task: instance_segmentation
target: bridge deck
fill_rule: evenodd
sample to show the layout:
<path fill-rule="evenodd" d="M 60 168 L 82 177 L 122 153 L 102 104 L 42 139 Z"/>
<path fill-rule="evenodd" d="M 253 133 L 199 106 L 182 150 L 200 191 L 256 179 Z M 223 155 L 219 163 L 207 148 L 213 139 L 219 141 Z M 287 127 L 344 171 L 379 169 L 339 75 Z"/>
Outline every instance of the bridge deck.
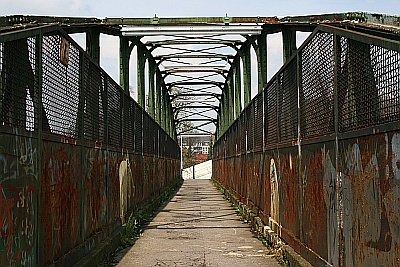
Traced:
<path fill-rule="evenodd" d="M 213 186 L 209 180 L 186 180 L 178 193 L 148 226 L 143 235 L 123 257 L 118 266 L 242 266 L 280 266 L 267 247 L 263 246 L 261 242 L 252 235 L 247 224 L 243 224 L 231 206 Z"/>

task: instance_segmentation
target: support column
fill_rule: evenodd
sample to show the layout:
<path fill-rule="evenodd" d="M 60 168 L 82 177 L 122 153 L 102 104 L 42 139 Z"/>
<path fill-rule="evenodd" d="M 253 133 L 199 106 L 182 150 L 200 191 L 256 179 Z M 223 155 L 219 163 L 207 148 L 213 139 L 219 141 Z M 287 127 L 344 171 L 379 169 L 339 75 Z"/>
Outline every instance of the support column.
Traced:
<path fill-rule="evenodd" d="M 242 111 L 241 100 L 241 73 L 240 69 L 241 65 L 240 62 L 240 58 L 237 58 L 237 59 L 234 66 L 234 76 L 235 80 L 234 84 L 235 94 L 235 119 L 237 119 L 240 115 L 241 109 Z"/>
<path fill-rule="evenodd" d="M 98 64 L 100 64 L 100 33 L 99 29 L 95 28 L 91 29 L 86 32 L 86 51 L 93 60 Z"/>
<path fill-rule="evenodd" d="M 161 74 L 158 72 L 156 72 L 156 120 L 161 126 L 161 105 L 162 101 L 161 100 L 162 78 Z"/>
<path fill-rule="evenodd" d="M 161 125 L 165 132 L 167 132 L 166 122 L 167 120 L 167 111 L 166 106 L 167 108 L 166 99 L 166 94 L 167 90 L 165 86 L 163 87 L 162 96 L 162 100 L 161 98 L 162 106 L 161 124 Z"/>
<path fill-rule="evenodd" d="M 167 91 L 165 95 L 166 101 L 165 100 L 166 106 L 166 131 L 169 136 L 171 136 L 171 106 L 169 98 Z"/>
<path fill-rule="evenodd" d="M 224 133 L 228 127 L 229 123 L 229 91 L 227 86 L 225 86 L 224 89 L 225 93 L 224 108 Z"/>
<path fill-rule="evenodd" d="M 222 92 L 220 104 L 220 111 L 219 115 L 220 115 L 219 119 L 219 123 L 220 127 L 219 126 L 220 132 L 221 135 L 224 131 L 225 125 L 225 98 L 226 100 L 225 90 L 222 91 Z"/>
<path fill-rule="evenodd" d="M 142 44 L 138 44 L 137 47 L 137 83 L 138 89 L 137 87 L 138 93 L 138 103 L 144 110 L 145 108 L 145 69 L 146 55 L 144 49 L 145 49 Z"/>
<path fill-rule="evenodd" d="M 231 75 L 228 80 L 227 82 L 227 86 L 229 97 L 229 108 L 228 112 L 229 116 L 229 120 L 228 127 L 234 121 L 235 115 L 235 109 L 234 111 L 235 104 L 234 102 L 235 98 L 235 94 L 233 84 L 233 75 Z"/>
<path fill-rule="evenodd" d="M 157 69 L 155 62 L 151 60 L 149 60 L 149 86 L 148 105 L 148 112 L 151 117 L 155 119 L 155 83 L 154 79 L 156 71 L 156 67 Z"/>
<path fill-rule="evenodd" d="M 243 79 L 244 85 L 243 89 L 244 93 L 244 106 L 246 106 L 250 103 L 251 97 L 251 57 L 250 50 L 251 48 L 250 43 L 243 48 Z"/>
<path fill-rule="evenodd" d="M 129 60 L 130 54 L 128 40 L 126 37 L 120 37 L 120 86 L 125 90 L 123 91 L 129 92 Z"/>
<path fill-rule="evenodd" d="M 257 41 L 258 45 L 257 50 L 258 72 L 258 92 L 261 92 L 264 88 L 267 83 L 267 40 L 266 42 L 267 35 L 263 32 L 261 35 L 257 37 Z"/>
<path fill-rule="evenodd" d="M 295 53 L 297 49 L 296 46 L 296 31 L 285 29 L 282 30 L 283 48 L 283 64 L 285 64 L 290 57 Z"/>

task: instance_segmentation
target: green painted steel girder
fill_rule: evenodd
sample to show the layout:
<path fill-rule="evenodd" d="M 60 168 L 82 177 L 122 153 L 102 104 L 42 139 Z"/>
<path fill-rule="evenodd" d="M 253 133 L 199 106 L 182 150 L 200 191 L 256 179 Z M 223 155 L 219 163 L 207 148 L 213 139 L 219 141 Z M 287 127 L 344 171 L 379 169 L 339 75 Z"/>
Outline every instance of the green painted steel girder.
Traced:
<path fill-rule="evenodd" d="M 124 37 L 120 37 L 120 86 L 125 90 L 123 91 L 129 92 L 129 60 L 130 56 L 129 43 L 128 39 Z"/>
<path fill-rule="evenodd" d="M 156 74 L 156 120 L 161 126 L 161 122 L 162 106 L 161 108 L 162 102 L 162 93 L 161 95 L 162 89 L 163 79 L 160 73 L 158 71 Z"/>
<path fill-rule="evenodd" d="M 228 112 L 229 118 L 229 125 L 234 121 L 235 117 L 235 109 L 234 111 L 235 106 L 234 102 L 235 98 L 235 95 L 233 83 L 233 75 L 231 75 L 228 79 L 226 84 L 228 92 L 229 98 L 229 108 Z"/>
<path fill-rule="evenodd" d="M 148 104 L 148 111 L 149 115 L 153 118 L 155 118 L 155 76 L 157 68 L 157 67 L 154 61 L 153 60 L 149 60 L 149 85 Z"/>
<path fill-rule="evenodd" d="M 276 17 L 197 17 L 175 18 L 164 18 L 154 17 L 152 18 L 106 18 L 102 21 L 104 25 L 105 24 L 131 25 L 190 25 L 213 24 L 226 24 L 233 23 L 231 24 L 240 23 L 275 23 L 280 20 Z"/>
<path fill-rule="evenodd" d="M 137 48 L 137 80 L 138 100 L 138 104 L 143 108 L 145 108 L 145 72 L 146 54 L 145 50 L 146 50 L 144 46 L 138 43 Z"/>
<path fill-rule="evenodd" d="M 242 44 L 243 42 L 239 40 L 166 40 L 164 41 L 149 41 L 145 43 L 145 45 L 153 47 L 157 47 L 167 45 L 188 45 L 195 44 L 202 45 L 200 44 L 209 45 L 225 45 L 230 47 L 235 46 L 235 47 Z"/>
<path fill-rule="evenodd" d="M 218 59 L 227 60 L 232 59 L 235 57 L 232 55 L 223 55 L 205 54 L 194 55 L 192 54 L 181 54 L 177 55 L 173 55 L 155 56 L 154 59 L 157 60 L 178 59 L 194 59 L 192 58 L 199 59 L 201 58 L 206 59 Z"/>
<path fill-rule="evenodd" d="M 243 66 L 243 84 L 244 102 L 244 106 L 246 106 L 250 103 L 251 97 L 251 52 L 250 54 L 251 45 L 249 44 L 245 46 L 244 45 L 242 54 Z"/>
<path fill-rule="evenodd" d="M 176 86 L 189 85 L 212 85 L 222 88 L 224 85 L 225 84 L 221 82 L 209 81 L 193 81 L 195 82 L 187 81 L 179 81 L 181 82 L 177 82 L 167 83 L 166 85 L 168 89 L 168 90 L 172 87 Z"/>
<path fill-rule="evenodd" d="M 234 85 L 235 97 L 235 119 L 237 119 L 240 115 L 242 109 L 241 100 L 241 64 L 240 58 L 237 58 L 233 66 Z"/>
<path fill-rule="evenodd" d="M 261 92 L 266 85 L 267 83 L 267 45 L 266 34 L 261 34 L 261 35 L 257 37 L 257 44 L 258 44 L 256 52 L 258 64 L 258 92 Z"/>
<path fill-rule="evenodd" d="M 282 32 L 283 46 L 283 63 L 286 63 L 289 58 L 293 55 L 294 55 L 297 49 L 296 44 L 296 31 L 283 28 Z"/>
<path fill-rule="evenodd" d="M 100 64 L 100 30 L 97 28 L 90 28 L 86 33 L 86 51 L 93 60 L 98 64 Z"/>

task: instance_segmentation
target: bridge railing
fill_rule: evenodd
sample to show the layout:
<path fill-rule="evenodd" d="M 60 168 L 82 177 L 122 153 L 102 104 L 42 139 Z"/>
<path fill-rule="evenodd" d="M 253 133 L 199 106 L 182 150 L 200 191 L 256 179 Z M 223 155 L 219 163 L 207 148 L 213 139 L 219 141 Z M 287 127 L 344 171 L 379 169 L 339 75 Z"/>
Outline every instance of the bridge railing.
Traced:
<path fill-rule="evenodd" d="M 255 97 L 238 118 L 214 145 L 213 177 L 263 219 L 265 224 L 271 226 L 285 241 L 314 265 L 353 266 L 398 266 L 400 254 L 400 233 L 399 229 L 400 207 L 400 42 L 327 26 L 319 26 L 309 37 L 294 56 L 287 62 L 269 82 L 264 90 Z"/>
<path fill-rule="evenodd" d="M 0 239 L 0 266 L 42 266 L 51 264 L 69 266 L 86 255 L 101 242 L 115 235 L 129 212 L 141 207 L 177 181 L 180 171 L 179 148 L 176 142 L 125 92 L 58 26 L 47 26 L 0 34 Z"/>

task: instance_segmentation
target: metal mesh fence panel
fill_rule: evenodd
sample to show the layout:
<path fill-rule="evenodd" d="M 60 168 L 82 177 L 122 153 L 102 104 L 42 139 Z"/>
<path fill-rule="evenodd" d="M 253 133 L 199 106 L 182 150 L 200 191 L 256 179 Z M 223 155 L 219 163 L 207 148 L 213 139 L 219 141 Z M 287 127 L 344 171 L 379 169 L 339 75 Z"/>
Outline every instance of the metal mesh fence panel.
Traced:
<path fill-rule="evenodd" d="M 252 101 L 247 108 L 245 112 L 246 120 L 247 139 L 247 149 L 249 150 L 253 150 L 254 148 L 254 104 Z"/>
<path fill-rule="evenodd" d="M 333 34 L 327 33 L 318 33 L 306 46 L 301 53 L 301 91 L 300 96 L 301 118 L 301 131 L 302 137 L 320 136 L 334 132 L 334 115 L 333 111 L 334 103 L 334 69 Z"/>
<path fill-rule="evenodd" d="M 254 148 L 257 149 L 262 149 L 263 145 L 263 131 L 264 123 L 263 116 L 264 112 L 263 103 L 263 94 L 260 94 L 255 98 L 254 103 Z"/>
<path fill-rule="evenodd" d="M 383 123 L 397 121 L 400 117 L 400 80 L 399 76 L 400 68 L 400 54 L 399 52 L 341 37 L 338 42 L 339 49 L 338 62 L 338 99 L 339 131 L 343 132 L 353 130 L 359 129 Z"/>
<path fill-rule="evenodd" d="M 143 123 L 142 127 L 143 131 L 143 136 L 150 137 L 151 137 L 151 133 L 149 130 L 149 118 L 144 112 L 143 115 Z M 149 154 L 150 149 L 149 144 L 150 146 L 150 138 L 144 138 L 143 141 L 143 153 L 145 154 Z"/>
<path fill-rule="evenodd" d="M 60 47 L 62 43 L 67 41 L 59 36 L 43 36 L 42 62 L 43 66 L 42 71 L 42 98 L 45 114 L 43 121 L 43 130 L 49 132 L 71 137 L 77 137 L 77 118 L 80 93 L 80 69 L 79 65 L 80 61 L 80 51 L 72 45 L 69 50 L 69 60 L 67 64 L 61 62 L 60 55 Z"/>
<path fill-rule="evenodd" d="M 38 90 L 35 81 L 37 80 L 36 69 L 36 42 L 34 38 L 28 38 L 4 43 L 0 43 L 0 88 L 1 92 L 0 97 L 0 124 L 15 127 L 23 128 L 29 131 L 33 131 L 37 126 L 38 120 Z"/>
<path fill-rule="evenodd" d="M 297 129 L 298 121 L 297 114 L 298 116 L 297 99 L 297 61 L 292 61 L 284 70 L 279 77 L 278 104 L 278 111 L 279 131 L 280 141 L 288 141 L 297 139 Z"/>
<path fill-rule="evenodd" d="M 124 110 L 123 114 L 124 118 L 123 129 L 123 144 L 125 148 L 130 150 L 133 151 L 134 147 L 134 108 L 133 101 L 129 96 L 125 95 L 124 96 Z"/>
<path fill-rule="evenodd" d="M 86 57 L 84 57 L 83 69 L 82 72 L 83 80 L 82 97 L 84 98 L 81 104 L 80 112 L 84 112 L 84 135 L 85 139 L 93 141 L 104 142 L 105 132 L 105 122 L 104 111 L 106 102 L 105 81 L 104 76 L 100 69 L 96 66 Z"/>
<path fill-rule="evenodd" d="M 121 136 L 121 128 L 122 130 L 121 119 L 121 91 L 118 85 L 113 81 L 109 81 L 107 87 L 108 95 L 107 93 L 108 99 L 108 135 L 109 145 L 112 147 L 117 148 L 121 147 L 122 143 Z"/>
<path fill-rule="evenodd" d="M 278 132 L 277 125 L 277 80 L 275 79 L 266 89 L 264 92 L 264 117 L 265 115 L 264 132 L 265 144 L 270 145 L 274 144 L 278 141 L 277 136 Z"/>
<path fill-rule="evenodd" d="M 140 153 L 142 153 L 143 145 L 142 133 L 143 129 L 142 116 L 143 112 L 139 105 L 136 102 L 134 105 L 134 134 L 135 148 L 135 152 Z"/>

